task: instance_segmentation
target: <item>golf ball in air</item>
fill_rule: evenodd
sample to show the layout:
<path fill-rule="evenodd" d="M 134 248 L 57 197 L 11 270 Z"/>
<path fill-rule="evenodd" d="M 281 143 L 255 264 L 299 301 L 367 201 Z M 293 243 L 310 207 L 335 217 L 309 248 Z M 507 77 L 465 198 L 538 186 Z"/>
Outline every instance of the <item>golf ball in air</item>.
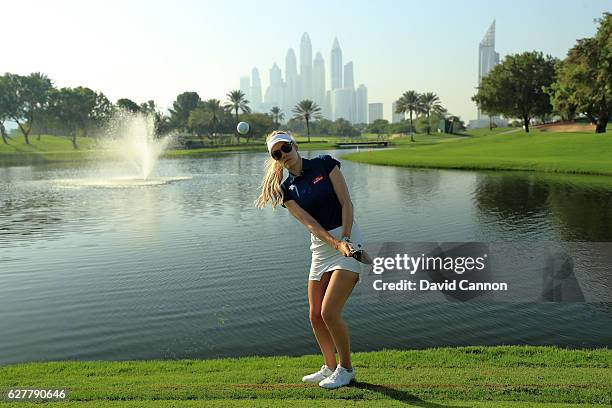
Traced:
<path fill-rule="evenodd" d="M 243 134 L 243 135 L 249 132 L 249 124 L 246 122 L 240 122 L 239 124 L 238 122 L 237 129 L 238 133 Z"/>

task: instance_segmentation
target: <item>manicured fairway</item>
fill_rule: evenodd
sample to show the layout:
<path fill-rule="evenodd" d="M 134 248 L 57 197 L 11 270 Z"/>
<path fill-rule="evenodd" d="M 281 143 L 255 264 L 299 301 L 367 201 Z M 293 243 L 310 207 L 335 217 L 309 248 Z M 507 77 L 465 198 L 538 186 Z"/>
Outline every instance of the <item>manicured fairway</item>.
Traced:
<path fill-rule="evenodd" d="M 474 134 L 462 137 L 449 137 L 440 142 L 424 145 L 422 141 L 428 136 L 419 134 L 417 138 L 421 143 L 415 144 L 408 142 L 409 138 L 403 138 L 401 142 L 394 140 L 397 149 L 374 150 L 344 155 L 346 159 L 364 163 L 396 166 L 465 169 L 518 170 L 569 173 L 612 175 L 612 129 L 602 135 L 589 132 L 572 132 L 554 133 L 535 130 L 527 134 L 521 131 L 488 133 L 480 130 Z"/>
<path fill-rule="evenodd" d="M 320 367 L 322 357 L 315 355 L 296 357 L 250 357 L 235 359 L 200 360 L 55 362 L 0 366 L 0 388 L 69 388 L 70 401 L 49 403 L 50 406 L 93 407 L 110 406 L 153 407 L 187 406 L 240 407 L 254 406 L 329 407 L 359 406 L 370 407 L 408 406 L 431 407 L 563 407 L 593 406 L 608 407 L 612 399 L 612 353 L 609 349 L 583 350 L 525 346 L 436 348 L 419 350 L 354 353 L 353 360 L 359 377 L 355 385 L 335 390 L 323 390 L 315 384 L 305 384 L 300 381 L 301 376 Z M 37 405 L 20 402 L 5 405 L 19 407 Z"/>

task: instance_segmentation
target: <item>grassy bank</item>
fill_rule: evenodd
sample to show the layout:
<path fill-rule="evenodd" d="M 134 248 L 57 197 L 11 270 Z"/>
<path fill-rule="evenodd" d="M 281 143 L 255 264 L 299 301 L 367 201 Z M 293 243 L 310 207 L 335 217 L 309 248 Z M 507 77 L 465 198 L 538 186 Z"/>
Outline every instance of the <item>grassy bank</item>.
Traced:
<path fill-rule="evenodd" d="M 69 138 L 65 137 L 49 135 L 42 135 L 40 142 L 36 136 L 30 138 L 30 144 L 26 145 L 23 136 L 17 136 L 11 139 L 8 145 L 0 142 L 0 165 L 21 165 L 58 162 L 75 162 L 109 158 L 105 151 L 96 145 L 95 140 L 90 138 L 79 138 L 77 142 L 79 149 L 75 151 Z M 168 158 L 201 157 L 227 152 L 237 152 L 241 151 L 252 152 L 266 152 L 266 146 L 262 140 L 256 140 L 248 143 L 243 141 L 240 145 L 218 146 L 184 150 L 166 150 L 162 156 Z M 319 136 L 311 137 L 311 143 L 306 143 L 307 137 L 296 137 L 301 151 L 312 150 L 320 150 L 333 149 L 336 142 L 343 139 L 335 137 L 328 138 Z"/>
<path fill-rule="evenodd" d="M 359 378 L 355 385 L 331 391 L 322 389 L 315 384 L 300 383 L 301 376 L 320 367 L 322 358 L 316 355 L 296 357 L 248 357 L 236 359 L 141 361 L 111 362 L 107 361 L 27 363 L 0 367 L 0 388 L 69 388 L 70 401 L 53 403 L 48 405 L 84 407 L 117 406 L 147 407 L 186 406 L 242 407 L 249 406 L 341 407 L 348 406 L 389 407 L 409 404 L 422 407 L 540 407 L 609 406 L 612 397 L 612 353 L 609 349 L 583 350 L 525 346 L 439 348 L 420 350 L 354 353 L 353 359 Z M 5 406 L 25 407 L 29 405 L 19 401 Z"/>
<path fill-rule="evenodd" d="M 437 142 L 426 145 L 422 143 L 413 144 L 409 142 L 409 138 L 403 138 L 401 142 L 394 139 L 397 149 L 351 153 L 342 157 L 358 162 L 381 165 L 463 169 L 516 170 L 586 174 L 612 175 L 612 129 L 604 134 L 595 134 L 591 132 L 566 132 L 562 133 L 544 132 L 535 129 L 528 134 L 521 131 L 506 132 L 502 129 L 496 130 L 492 134 L 482 130 L 471 132 L 461 137 L 449 137 L 445 139 L 446 143 Z M 418 135 L 418 139 L 428 138 L 426 135 Z"/>

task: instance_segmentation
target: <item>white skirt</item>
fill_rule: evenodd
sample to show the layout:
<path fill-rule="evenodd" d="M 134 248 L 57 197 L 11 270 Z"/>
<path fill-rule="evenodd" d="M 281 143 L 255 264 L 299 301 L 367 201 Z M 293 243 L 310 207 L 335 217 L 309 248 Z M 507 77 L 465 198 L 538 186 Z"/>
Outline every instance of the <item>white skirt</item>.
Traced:
<path fill-rule="evenodd" d="M 309 276 L 309 280 L 320 280 L 324 272 L 331 271 L 338 269 L 343 269 L 355 272 L 361 275 L 362 269 L 362 264 L 352 257 L 346 257 L 337 250 L 311 233 L 311 244 L 310 249 L 312 253 L 312 258 Z M 353 221 L 350 235 L 352 244 L 356 249 L 360 244 L 363 248 L 364 242 L 358 225 Z M 340 227 L 327 231 L 337 239 L 341 238 L 343 226 Z"/>

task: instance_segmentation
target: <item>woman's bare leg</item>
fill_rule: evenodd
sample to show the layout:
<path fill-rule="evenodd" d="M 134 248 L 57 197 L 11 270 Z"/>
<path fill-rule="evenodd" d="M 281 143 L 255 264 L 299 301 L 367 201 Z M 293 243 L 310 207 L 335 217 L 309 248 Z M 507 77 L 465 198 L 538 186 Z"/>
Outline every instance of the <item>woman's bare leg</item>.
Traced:
<path fill-rule="evenodd" d="M 322 305 L 321 313 L 323 320 L 329 331 L 339 355 L 339 362 L 341 366 L 348 369 L 352 369 L 350 358 L 350 341 L 348 328 L 341 316 L 342 309 L 346 302 L 359 278 L 358 274 L 351 271 L 339 269 L 333 272 L 325 293 Z"/>
<path fill-rule="evenodd" d="M 325 364 L 333 371 L 336 367 L 336 360 L 334 342 L 322 317 L 322 304 L 331 275 L 331 272 L 323 273 L 320 281 L 312 280 L 308 280 L 308 296 L 310 308 L 310 320 L 315 336 L 325 360 Z"/>

